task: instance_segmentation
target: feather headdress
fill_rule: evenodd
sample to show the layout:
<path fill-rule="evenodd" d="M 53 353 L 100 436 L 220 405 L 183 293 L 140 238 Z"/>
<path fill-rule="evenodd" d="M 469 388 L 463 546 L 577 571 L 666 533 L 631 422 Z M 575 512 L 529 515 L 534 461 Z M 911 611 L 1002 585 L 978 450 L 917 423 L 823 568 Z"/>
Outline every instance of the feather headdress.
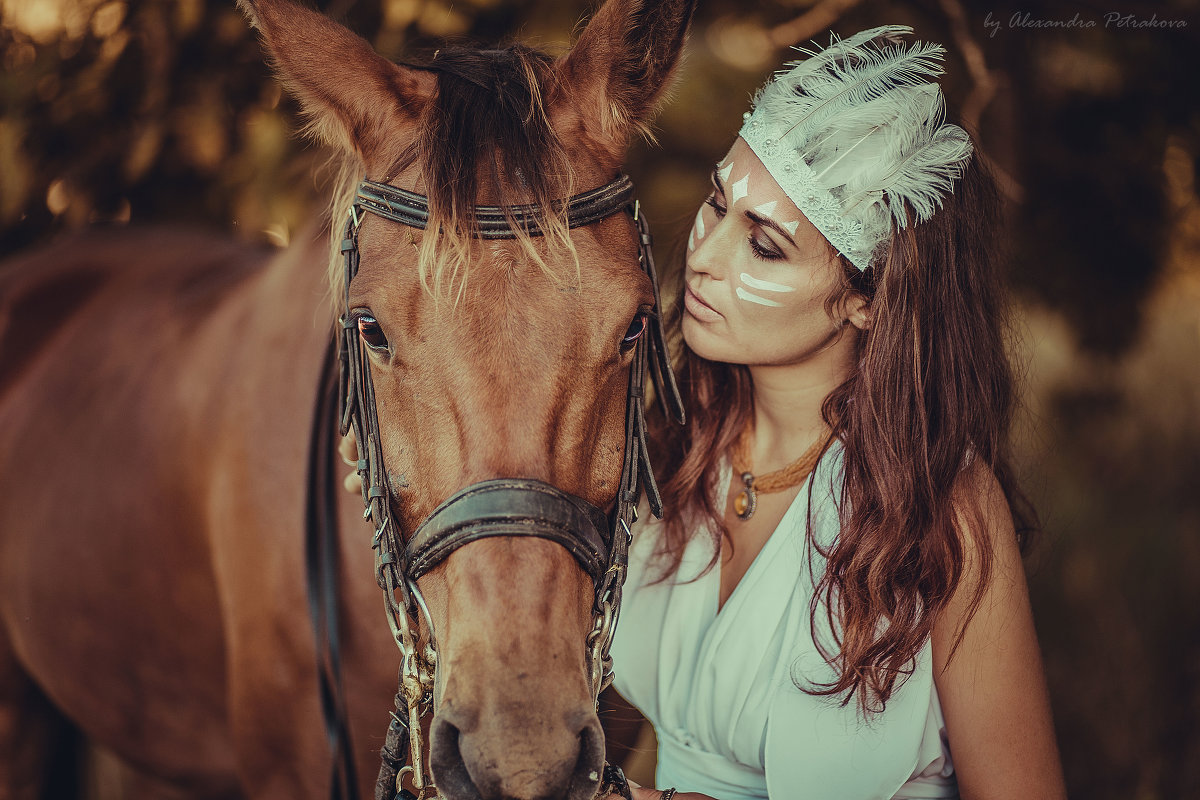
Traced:
<path fill-rule="evenodd" d="M 942 73 L 943 48 L 939 44 L 916 42 L 906 48 L 900 37 L 913 32 L 909 26 L 890 25 L 869 29 L 842 40 L 834 35 L 828 48 L 817 50 L 799 49 L 811 57 L 787 64 L 757 94 L 740 133 L 795 204 L 824 236 L 862 271 L 876 261 L 894 229 L 929 220 L 962 175 L 973 149 L 967 133 L 959 126 L 945 123 L 945 102 L 936 80 Z M 905 207 L 911 207 L 915 219 L 910 220 Z"/>

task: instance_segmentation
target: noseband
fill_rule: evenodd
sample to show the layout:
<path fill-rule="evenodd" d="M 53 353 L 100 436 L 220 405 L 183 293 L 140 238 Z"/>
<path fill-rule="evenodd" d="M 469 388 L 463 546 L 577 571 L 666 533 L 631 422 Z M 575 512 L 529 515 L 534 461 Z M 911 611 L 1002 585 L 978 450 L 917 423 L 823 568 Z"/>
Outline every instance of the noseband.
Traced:
<path fill-rule="evenodd" d="M 670 365 L 660 314 L 659 290 L 648 225 L 633 198 L 633 182 L 623 173 L 609 184 L 567 199 L 565 212 L 568 228 L 584 227 L 622 211 L 631 213 L 639 235 L 639 265 L 653 283 L 654 301 L 647 329 L 635 344 L 628 385 L 622 473 L 615 505 L 611 513 L 538 480 L 519 478 L 490 479 L 464 488 L 439 505 L 405 542 L 393 515 L 392 494 L 388 486 L 369 362 L 351 314 L 349 287 L 359 267 L 358 234 L 364 211 L 421 230 L 430 222 L 427 197 L 366 179 L 359 185 L 341 247 L 344 258 L 345 307 L 337 348 L 340 434 L 353 430 L 358 446 L 357 471 L 362 478 L 364 518 L 373 522 L 377 581 L 384 591 L 388 623 L 401 654 L 399 688 L 384 747 L 375 798 L 417 799 L 400 785 L 407 773 L 422 800 L 434 791 L 422 765 L 421 717 L 432 709 L 437 650 L 432 622 L 416 581 L 461 546 L 486 537 L 532 536 L 554 541 L 567 549 L 594 581 L 593 625 L 587 637 L 593 700 L 612 682 L 612 662 L 609 651 L 618 616 L 633 522 L 643 489 L 652 513 L 661 518 L 662 504 L 649 459 L 644 412 L 644 387 L 648 370 L 664 413 L 684 423 L 683 406 Z M 313 567 L 314 552 L 324 550 L 327 563 L 333 551 L 332 544 L 314 547 L 311 520 L 323 516 L 312 509 L 312 483 L 319 470 L 310 468 L 310 600 L 322 649 L 321 687 L 327 727 L 335 752 L 335 796 L 341 771 L 346 791 L 352 793 L 354 781 L 341 693 L 335 634 L 331 645 L 329 633 L 336 623 L 328 608 L 322 610 L 312 582 L 330 579 L 328 566 Z M 533 236 L 542 235 L 540 206 L 527 205 L 510 207 L 475 206 L 473 234 L 481 239 L 515 239 L 521 231 Z M 605 767 L 605 779 L 628 795 L 619 769 Z M 319 410 L 313 435 L 327 415 Z M 332 524 L 328 511 L 324 515 L 326 528 Z M 426 634 L 421 647 L 421 623 Z M 332 487 L 331 472 L 324 482 Z"/>

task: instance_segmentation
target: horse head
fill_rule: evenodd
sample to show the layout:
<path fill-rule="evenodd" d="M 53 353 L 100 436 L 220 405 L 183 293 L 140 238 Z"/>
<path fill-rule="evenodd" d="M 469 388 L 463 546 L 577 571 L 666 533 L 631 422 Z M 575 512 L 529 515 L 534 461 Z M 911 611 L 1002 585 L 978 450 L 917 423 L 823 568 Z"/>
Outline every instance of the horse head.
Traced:
<path fill-rule="evenodd" d="M 383 503 L 405 541 L 450 497 L 500 478 L 549 487 L 560 507 L 612 511 L 627 466 L 627 405 L 638 345 L 657 306 L 652 276 L 639 265 L 639 236 L 632 214 L 616 213 L 573 226 L 562 200 L 612 183 L 630 137 L 644 127 L 678 60 L 695 0 L 607 0 L 567 55 L 554 58 L 518 45 L 501 50 L 442 49 L 424 66 L 396 65 L 336 23 L 285 0 L 242 0 L 285 84 L 298 96 L 314 133 L 344 153 L 348 177 L 336 207 L 351 208 L 362 178 L 382 191 L 407 190 L 428 202 L 424 227 L 400 224 L 376 213 L 335 221 L 334 287 L 369 374 L 378 426 L 377 447 Z M 596 671 L 586 642 L 595 625 L 596 588 L 580 557 L 549 537 L 496 535 L 485 530 L 424 571 L 416 583 L 438 643 L 430 763 L 438 789 L 447 798 L 592 798 L 597 790 L 605 749 L 595 709 Z M 497 207 L 511 238 L 483 238 L 475 212 L 479 206 Z M 355 248 L 355 270 L 340 270 L 343 235 Z M 514 217 L 513 206 L 529 208 L 531 217 Z"/>

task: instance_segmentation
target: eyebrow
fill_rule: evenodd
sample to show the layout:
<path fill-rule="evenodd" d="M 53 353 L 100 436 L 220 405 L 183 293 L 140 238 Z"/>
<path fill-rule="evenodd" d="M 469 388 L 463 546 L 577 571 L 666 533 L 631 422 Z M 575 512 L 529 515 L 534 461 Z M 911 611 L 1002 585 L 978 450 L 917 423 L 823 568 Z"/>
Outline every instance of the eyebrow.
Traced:
<path fill-rule="evenodd" d="M 719 168 L 715 165 L 710 175 L 711 182 L 718 191 L 724 193 L 724 188 L 719 176 Z"/>
<path fill-rule="evenodd" d="M 794 247 L 796 247 L 796 243 L 790 234 L 777 222 L 771 219 L 757 214 L 752 211 L 746 211 L 745 214 L 747 218 L 758 225 L 772 229 L 782 236 L 786 241 Z"/>

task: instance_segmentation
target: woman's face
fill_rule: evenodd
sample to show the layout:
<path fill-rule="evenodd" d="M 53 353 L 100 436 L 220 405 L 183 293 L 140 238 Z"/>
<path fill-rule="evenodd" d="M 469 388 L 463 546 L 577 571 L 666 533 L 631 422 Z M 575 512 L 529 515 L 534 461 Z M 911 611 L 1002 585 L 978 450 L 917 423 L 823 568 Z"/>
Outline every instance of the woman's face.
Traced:
<path fill-rule="evenodd" d="M 834 303 L 832 320 L 825 301 L 840 292 L 842 267 L 821 233 L 810 223 L 787 196 L 745 141 L 739 138 L 713 173 L 714 190 L 697 215 L 688 243 L 683 334 L 688 346 L 700 356 L 713 361 L 752 365 L 780 365 L 804 362 L 829 349 L 841 334 L 846 302 Z"/>

